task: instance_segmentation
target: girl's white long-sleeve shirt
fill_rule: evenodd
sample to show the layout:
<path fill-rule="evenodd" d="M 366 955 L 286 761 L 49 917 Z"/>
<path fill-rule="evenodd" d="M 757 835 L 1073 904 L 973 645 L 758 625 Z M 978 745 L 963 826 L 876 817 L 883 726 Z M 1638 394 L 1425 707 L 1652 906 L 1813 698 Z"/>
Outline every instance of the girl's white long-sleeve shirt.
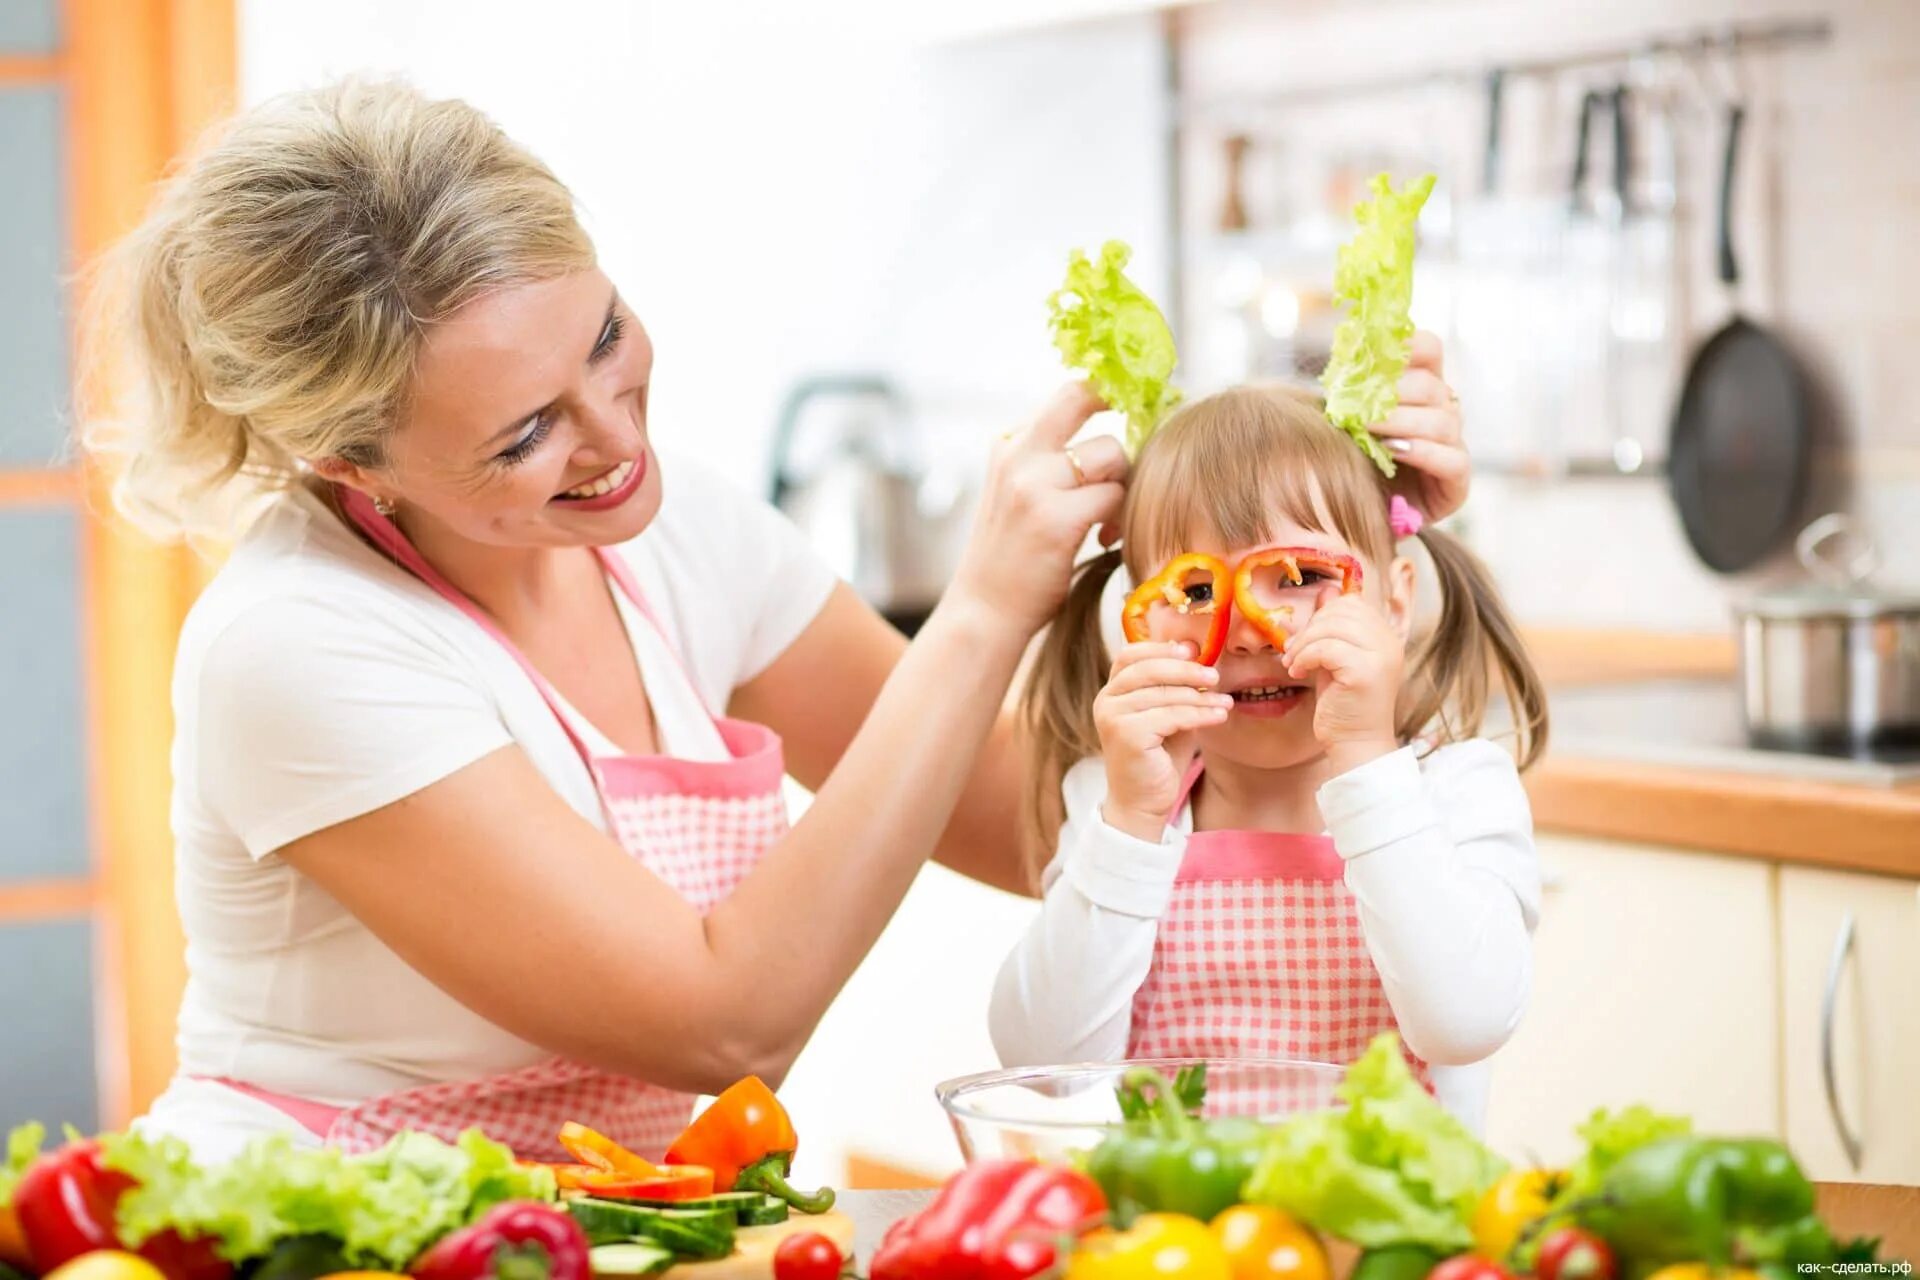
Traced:
<path fill-rule="evenodd" d="M 1442 746 L 1421 757 L 1409 746 L 1325 782 L 1316 798 L 1355 899 L 1369 950 L 1407 1046 L 1430 1064 L 1437 1097 L 1476 1132 L 1483 1126 L 1491 1054 L 1510 1037 L 1524 1011 L 1531 981 L 1531 934 L 1539 915 L 1540 879 L 1528 802 L 1512 757 L 1493 743 L 1478 740 Z M 1156 843 L 1115 830 L 1100 815 L 1107 788 L 1101 759 L 1076 763 L 1062 785 L 1066 816 L 1055 856 L 1043 875 L 1044 898 L 1038 916 L 1001 968 L 991 1001 L 990 1026 L 997 1052 L 1005 1065 L 1121 1060 L 1126 1055 L 1134 996 L 1148 976 L 1158 932 L 1192 828 L 1191 807 L 1186 805 Z"/>

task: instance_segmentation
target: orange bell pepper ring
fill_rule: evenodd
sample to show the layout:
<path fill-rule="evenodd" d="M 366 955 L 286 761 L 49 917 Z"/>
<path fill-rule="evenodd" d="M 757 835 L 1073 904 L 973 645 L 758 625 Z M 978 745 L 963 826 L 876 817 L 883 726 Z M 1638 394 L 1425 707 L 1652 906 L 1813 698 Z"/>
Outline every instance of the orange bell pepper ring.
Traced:
<path fill-rule="evenodd" d="M 584 1125 L 569 1121 L 563 1125 L 558 1139 L 561 1146 L 584 1166 L 600 1171 L 630 1175 L 655 1176 L 659 1174 L 659 1167 L 625 1148 L 610 1138 Z"/>
<path fill-rule="evenodd" d="M 1341 595 L 1354 594 L 1361 590 L 1363 574 L 1361 564 L 1352 556 L 1300 547 L 1270 549 L 1248 555 L 1237 567 L 1233 576 L 1233 604 L 1255 628 L 1278 648 L 1285 648 L 1295 607 L 1287 604 L 1271 605 L 1261 601 L 1255 593 L 1255 577 L 1261 570 L 1278 567 L 1294 586 L 1305 585 L 1305 571 L 1339 581 Z"/>
<path fill-rule="evenodd" d="M 1226 591 L 1232 576 L 1224 562 L 1203 552 L 1177 555 L 1162 570 L 1135 589 L 1126 600 L 1122 615 L 1122 630 L 1129 642 L 1137 643 L 1150 638 L 1149 614 L 1157 605 L 1166 605 L 1181 615 L 1203 615 L 1209 617 L 1205 640 L 1199 647 L 1197 661 L 1211 667 L 1224 649 L 1231 617 L 1231 602 Z M 1201 573 L 1210 574 L 1210 582 L 1202 584 L 1192 581 Z M 1197 588 L 1206 587 L 1204 600 L 1193 598 Z"/>

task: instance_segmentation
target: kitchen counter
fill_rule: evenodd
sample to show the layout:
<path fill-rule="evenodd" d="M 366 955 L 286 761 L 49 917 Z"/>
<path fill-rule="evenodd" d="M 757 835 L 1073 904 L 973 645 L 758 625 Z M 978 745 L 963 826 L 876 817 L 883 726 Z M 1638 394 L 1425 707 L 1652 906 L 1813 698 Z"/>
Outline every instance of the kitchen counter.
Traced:
<path fill-rule="evenodd" d="M 1528 633 L 1527 640 L 1548 684 L 1552 722 L 1547 756 L 1526 778 L 1538 829 L 1915 878 L 1920 878 L 1920 760 L 1879 764 L 1756 751 L 1744 745 L 1734 679 L 1735 647 L 1728 637 L 1556 631 Z"/>

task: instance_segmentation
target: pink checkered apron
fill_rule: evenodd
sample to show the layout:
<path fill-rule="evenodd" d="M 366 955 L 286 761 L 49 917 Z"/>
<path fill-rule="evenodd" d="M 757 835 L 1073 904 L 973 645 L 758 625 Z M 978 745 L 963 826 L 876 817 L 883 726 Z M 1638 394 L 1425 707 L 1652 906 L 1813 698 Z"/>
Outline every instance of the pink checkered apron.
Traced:
<path fill-rule="evenodd" d="M 1245 1057 L 1347 1064 L 1359 1056 L 1378 1033 L 1398 1027 L 1366 943 L 1354 896 L 1344 883 L 1344 865 L 1330 836 L 1245 830 L 1193 831 L 1161 921 L 1148 976 L 1134 998 L 1127 1058 Z M 1209 1090 L 1209 1111 L 1276 1115 L 1331 1102 L 1320 1083 L 1304 1083 L 1231 1099 Z M 1197 758 L 1186 778 L 1169 822 L 1186 806 L 1204 767 Z M 1426 1064 L 1408 1055 L 1416 1076 L 1431 1089 Z"/>
<path fill-rule="evenodd" d="M 349 516 L 374 542 L 479 625 L 513 656 L 540 692 L 590 771 L 614 838 L 627 851 L 704 913 L 732 892 L 789 826 L 781 785 L 784 769 L 780 738 L 765 726 L 723 718 L 713 720 L 732 758 L 712 763 L 660 756 L 602 755 L 590 750 L 553 688 L 484 613 L 427 563 L 394 525 L 356 491 L 341 490 L 342 503 Z M 405 1128 L 449 1138 L 476 1126 L 526 1160 L 570 1160 L 556 1139 L 564 1121 L 580 1121 L 643 1155 L 659 1158 L 691 1117 L 696 1097 L 557 1057 L 511 1072 L 469 1081 L 437 1083 L 379 1096 L 342 1109 L 272 1094 L 238 1081 L 221 1082 L 274 1105 L 336 1146 L 351 1151 L 371 1150 Z M 599 550 L 606 573 L 657 631 L 658 623 L 619 556 Z"/>

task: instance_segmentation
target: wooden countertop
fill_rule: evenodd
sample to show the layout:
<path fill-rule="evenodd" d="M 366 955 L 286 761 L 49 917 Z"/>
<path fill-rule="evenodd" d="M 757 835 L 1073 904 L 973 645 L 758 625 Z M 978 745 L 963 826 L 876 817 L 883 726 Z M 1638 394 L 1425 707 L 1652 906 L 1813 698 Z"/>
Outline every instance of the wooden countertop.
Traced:
<path fill-rule="evenodd" d="M 1526 778 L 1538 829 L 1920 878 L 1920 785 L 1883 787 L 1626 760 L 1590 758 L 1553 750 Z M 1527 631 L 1528 645 L 1550 689 L 1664 678 L 1733 677 L 1737 656 L 1733 637 L 1536 629 Z"/>

